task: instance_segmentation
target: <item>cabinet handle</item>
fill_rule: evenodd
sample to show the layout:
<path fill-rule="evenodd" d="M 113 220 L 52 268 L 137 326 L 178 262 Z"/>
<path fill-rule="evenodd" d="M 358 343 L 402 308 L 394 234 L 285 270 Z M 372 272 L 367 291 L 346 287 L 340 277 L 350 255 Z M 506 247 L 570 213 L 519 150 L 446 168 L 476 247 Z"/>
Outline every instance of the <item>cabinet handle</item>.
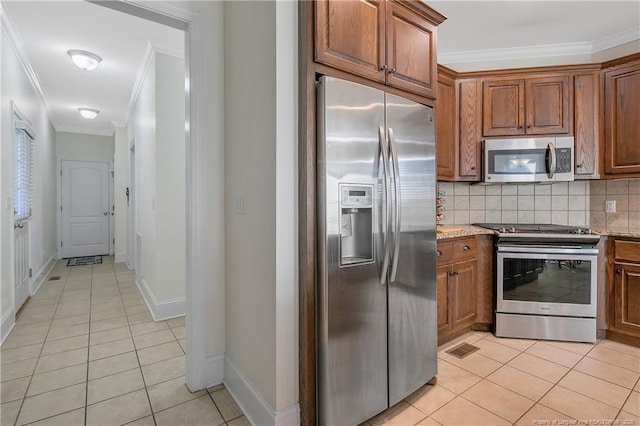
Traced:
<path fill-rule="evenodd" d="M 436 256 L 439 257 L 442 255 L 442 252 L 439 250 L 436 251 Z"/>
<path fill-rule="evenodd" d="M 463 248 L 463 251 L 466 252 L 470 251 L 471 249 L 470 247 L 465 245 Z"/>
<path fill-rule="evenodd" d="M 388 67 L 386 64 L 382 66 L 380 70 L 383 71 L 387 71 Z"/>
<path fill-rule="evenodd" d="M 576 168 L 582 168 L 584 167 L 584 163 L 579 163 L 581 164 L 576 165 Z"/>
<path fill-rule="evenodd" d="M 528 125 L 527 128 L 530 129 L 532 128 L 532 125 Z"/>
<path fill-rule="evenodd" d="M 469 169 L 472 170 L 476 170 L 476 168 L 477 167 L 473 166 Z"/>
<path fill-rule="evenodd" d="M 517 129 L 523 129 L 523 126 L 521 125 L 517 127 L 519 128 Z"/>
<path fill-rule="evenodd" d="M 392 74 L 396 72 L 396 68 L 391 68 L 389 71 L 390 74 Z"/>
<path fill-rule="evenodd" d="M 619 268 L 614 271 L 618 274 L 622 274 L 622 269 Z"/>
<path fill-rule="evenodd" d="M 449 274 L 450 276 L 454 276 L 458 275 L 458 271 L 453 271 L 455 272 L 450 272 Z"/>

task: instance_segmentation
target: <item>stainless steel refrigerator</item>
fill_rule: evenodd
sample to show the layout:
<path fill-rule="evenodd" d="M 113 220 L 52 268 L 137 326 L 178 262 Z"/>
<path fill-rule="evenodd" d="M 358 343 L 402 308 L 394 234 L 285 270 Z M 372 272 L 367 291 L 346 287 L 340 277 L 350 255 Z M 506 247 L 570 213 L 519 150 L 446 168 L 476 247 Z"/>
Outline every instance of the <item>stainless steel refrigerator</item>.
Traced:
<path fill-rule="evenodd" d="M 437 371 L 435 183 L 434 109 L 369 87 L 325 76 L 318 83 L 318 144 L 317 148 L 318 216 L 317 391 L 319 424 L 337 426 L 358 424 L 400 401 L 433 378 Z"/>

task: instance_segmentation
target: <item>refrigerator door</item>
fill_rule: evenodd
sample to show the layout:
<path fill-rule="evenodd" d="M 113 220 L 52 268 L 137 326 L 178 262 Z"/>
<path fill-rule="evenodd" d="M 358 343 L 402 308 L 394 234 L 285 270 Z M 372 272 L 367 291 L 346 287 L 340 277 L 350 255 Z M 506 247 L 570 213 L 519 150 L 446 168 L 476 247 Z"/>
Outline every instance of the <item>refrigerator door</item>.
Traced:
<path fill-rule="evenodd" d="M 391 219 L 392 240 L 390 278 L 388 291 L 389 321 L 388 339 L 389 373 L 389 406 L 395 404 L 425 384 L 435 376 L 437 371 L 437 319 L 436 292 L 435 163 L 434 109 L 402 98 L 386 94 L 386 120 L 391 151 L 392 204 L 400 208 L 395 209 Z"/>
<path fill-rule="evenodd" d="M 383 192 L 384 169 L 381 163 L 381 146 L 387 150 L 384 127 L 384 92 L 330 77 L 322 77 L 318 91 L 318 265 L 317 332 L 318 352 L 317 369 L 318 391 L 318 422 L 322 425 L 348 425 L 359 424 L 387 408 L 387 317 L 386 284 L 381 284 L 383 244 L 386 198 Z"/>

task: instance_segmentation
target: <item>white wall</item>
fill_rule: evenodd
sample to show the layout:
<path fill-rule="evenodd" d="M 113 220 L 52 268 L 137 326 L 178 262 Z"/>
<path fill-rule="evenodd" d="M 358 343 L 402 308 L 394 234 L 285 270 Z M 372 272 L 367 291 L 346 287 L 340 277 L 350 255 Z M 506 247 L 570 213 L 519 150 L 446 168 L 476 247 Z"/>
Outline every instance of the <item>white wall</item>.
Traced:
<path fill-rule="evenodd" d="M 296 150 L 296 44 L 297 36 L 296 21 L 297 5 L 291 2 L 228 2 L 224 4 L 225 35 L 225 149 L 227 209 L 226 266 L 227 285 L 226 356 L 230 366 L 243 377 L 243 383 L 226 383 L 229 371 L 225 370 L 225 382 L 233 393 L 243 394 L 241 386 L 252 387 L 276 414 L 275 422 L 280 423 L 280 416 L 297 410 L 297 326 L 296 267 Z M 246 214 L 235 212 L 235 200 L 242 197 L 246 198 L 247 208 Z M 252 418 L 254 422 L 261 424 L 263 419 Z"/>
<path fill-rule="evenodd" d="M 17 55 L 16 44 L 3 14 L 2 18 L 1 63 L 1 136 L 0 159 L 1 167 L 0 203 L 1 276 L 0 309 L 2 317 L 2 340 L 14 322 L 13 303 L 13 251 L 13 161 L 14 155 L 11 101 L 13 101 L 23 114 L 29 119 L 36 134 L 34 149 L 33 177 L 34 181 L 33 216 L 30 224 L 31 266 L 34 272 L 34 284 L 56 254 L 56 186 L 55 136 L 53 127 L 48 119 L 46 107 L 31 83 Z"/>
<path fill-rule="evenodd" d="M 61 160 L 96 161 L 109 161 L 113 160 L 115 147 L 114 136 L 102 136 L 78 133 L 62 132 L 56 132 L 56 156 Z"/>

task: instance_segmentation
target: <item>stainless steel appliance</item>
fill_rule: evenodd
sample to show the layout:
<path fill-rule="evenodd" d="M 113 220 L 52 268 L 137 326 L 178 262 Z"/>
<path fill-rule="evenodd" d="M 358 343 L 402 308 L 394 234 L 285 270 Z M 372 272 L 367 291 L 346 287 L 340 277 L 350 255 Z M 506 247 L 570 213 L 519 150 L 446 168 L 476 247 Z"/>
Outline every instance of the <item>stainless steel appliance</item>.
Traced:
<path fill-rule="evenodd" d="M 496 230 L 498 234 L 496 249 L 496 287 L 495 334 L 500 337 L 513 337 L 586 342 L 596 342 L 597 257 L 599 236 L 591 233 L 589 229 L 556 225 L 477 224 L 475 225 Z"/>
<path fill-rule="evenodd" d="M 360 423 L 400 401 L 433 378 L 437 368 L 436 291 L 435 170 L 434 109 L 372 88 L 325 76 L 318 83 L 318 234 L 317 383 L 318 423 L 325 425 L 351 425 Z"/>
<path fill-rule="evenodd" d="M 483 142 L 483 174 L 485 183 L 522 182 L 547 182 L 574 181 L 574 142 L 573 137 L 540 137 L 538 138 L 512 139 L 488 139 Z"/>

